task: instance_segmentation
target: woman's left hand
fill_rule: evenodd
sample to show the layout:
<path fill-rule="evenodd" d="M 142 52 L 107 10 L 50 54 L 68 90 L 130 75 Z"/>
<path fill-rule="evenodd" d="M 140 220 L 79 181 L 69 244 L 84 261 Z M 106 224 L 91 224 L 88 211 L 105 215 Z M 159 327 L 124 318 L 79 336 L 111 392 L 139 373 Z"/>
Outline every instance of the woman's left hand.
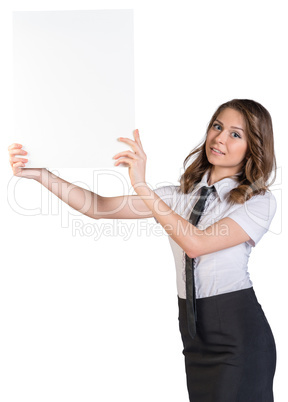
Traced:
<path fill-rule="evenodd" d="M 115 163 L 115 167 L 122 163 L 129 168 L 129 175 L 133 188 L 140 184 L 146 184 L 145 179 L 146 162 L 147 158 L 141 143 L 138 128 L 132 132 L 136 141 L 134 141 L 128 138 L 124 138 L 120 137 L 119 140 L 126 143 L 130 145 L 134 152 L 129 150 L 121 152 L 115 155 L 112 159 L 119 159 Z"/>

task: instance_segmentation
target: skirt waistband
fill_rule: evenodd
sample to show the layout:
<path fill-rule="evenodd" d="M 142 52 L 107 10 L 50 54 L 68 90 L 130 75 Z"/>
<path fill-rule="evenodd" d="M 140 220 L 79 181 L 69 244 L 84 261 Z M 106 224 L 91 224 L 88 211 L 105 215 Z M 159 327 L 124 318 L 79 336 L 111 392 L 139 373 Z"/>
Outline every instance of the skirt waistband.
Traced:
<path fill-rule="evenodd" d="M 197 319 L 198 323 L 203 322 L 207 323 L 214 322 L 217 318 L 221 320 L 221 316 L 226 318 L 230 317 L 234 317 L 240 314 L 247 314 L 247 311 L 253 312 L 257 314 L 262 310 L 261 306 L 258 301 L 255 293 L 253 287 L 251 287 L 246 289 L 198 299 L 196 299 Z M 180 315 L 186 314 L 186 300 L 178 297 L 178 302 Z"/>
<path fill-rule="evenodd" d="M 232 301 L 239 298 L 244 298 L 244 300 L 247 296 L 251 301 L 251 297 L 257 301 L 256 295 L 253 287 L 248 288 L 239 290 L 211 296 L 202 298 L 197 298 L 196 301 L 197 305 L 203 304 L 203 305 L 212 303 L 216 302 L 225 303 Z M 186 303 L 186 299 L 180 298 L 178 295 L 178 299 L 180 302 L 183 301 Z"/>

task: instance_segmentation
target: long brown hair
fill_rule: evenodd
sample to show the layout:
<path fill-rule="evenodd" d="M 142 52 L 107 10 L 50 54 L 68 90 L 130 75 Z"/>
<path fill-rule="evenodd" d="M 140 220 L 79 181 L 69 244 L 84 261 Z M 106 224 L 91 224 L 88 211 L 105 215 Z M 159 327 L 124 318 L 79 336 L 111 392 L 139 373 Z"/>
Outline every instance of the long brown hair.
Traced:
<path fill-rule="evenodd" d="M 182 192 L 187 193 L 193 189 L 197 182 L 199 182 L 206 171 L 211 169 L 212 166 L 207 158 L 205 149 L 207 134 L 220 113 L 227 108 L 231 108 L 240 112 L 246 123 L 246 131 L 248 146 L 245 160 L 239 173 L 235 177 L 239 183 L 237 187 L 231 190 L 227 199 L 231 203 L 243 203 L 254 195 L 263 194 L 267 191 L 269 186 L 275 181 L 276 175 L 276 160 L 274 150 L 274 143 L 272 121 L 270 114 L 260 103 L 247 99 L 234 99 L 219 106 L 213 115 L 208 125 L 205 138 L 203 142 L 192 150 L 183 163 L 185 171 L 180 178 L 180 188 Z M 188 162 L 193 155 L 194 157 L 192 163 L 185 169 Z M 269 183 L 267 183 L 273 170 L 275 175 Z"/>

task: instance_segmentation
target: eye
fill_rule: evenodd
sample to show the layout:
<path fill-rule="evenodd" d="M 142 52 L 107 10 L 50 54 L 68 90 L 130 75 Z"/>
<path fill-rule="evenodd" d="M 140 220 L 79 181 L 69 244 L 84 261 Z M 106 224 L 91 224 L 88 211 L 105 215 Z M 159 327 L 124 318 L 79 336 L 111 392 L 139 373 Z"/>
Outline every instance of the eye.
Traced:
<path fill-rule="evenodd" d="M 237 132 L 233 132 L 232 135 L 234 138 L 241 138 L 241 137 Z"/>
<path fill-rule="evenodd" d="M 215 127 L 217 130 L 218 128 L 221 129 L 221 126 L 219 124 L 215 123 L 214 122 L 213 127 Z"/>

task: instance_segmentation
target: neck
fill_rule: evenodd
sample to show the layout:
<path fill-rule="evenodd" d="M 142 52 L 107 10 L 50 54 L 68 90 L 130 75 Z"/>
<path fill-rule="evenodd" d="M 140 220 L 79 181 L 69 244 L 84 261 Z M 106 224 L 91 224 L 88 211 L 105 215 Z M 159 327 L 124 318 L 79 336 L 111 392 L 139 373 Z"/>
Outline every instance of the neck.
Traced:
<path fill-rule="evenodd" d="M 209 186 L 210 186 L 224 178 L 230 177 L 238 173 L 238 171 L 231 171 L 231 167 L 230 169 L 221 168 L 223 169 L 216 169 L 215 165 L 211 167 L 207 182 Z"/>

